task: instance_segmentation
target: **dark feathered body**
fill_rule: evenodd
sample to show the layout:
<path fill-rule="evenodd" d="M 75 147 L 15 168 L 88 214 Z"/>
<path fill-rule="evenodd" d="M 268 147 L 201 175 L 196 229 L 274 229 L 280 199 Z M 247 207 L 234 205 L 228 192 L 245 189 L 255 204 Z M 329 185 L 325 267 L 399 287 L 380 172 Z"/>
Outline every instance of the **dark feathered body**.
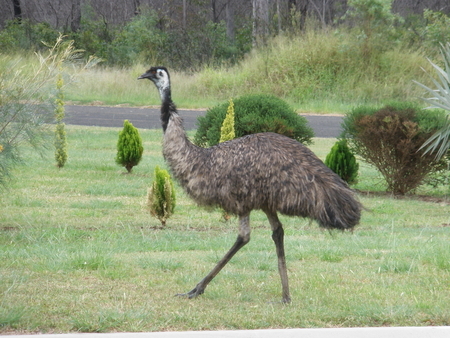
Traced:
<path fill-rule="evenodd" d="M 172 173 L 189 195 L 200 205 L 218 206 L 230 213 L 241 215 L 247 214 L 252 210 L 260 209 L 292 216 L 309 217 L 318 221 L 322 227 L 345 229 L 350 228 L 358 223 L 360 215 L 360 204 L 353 198 L 353 193 L 343 181 L 306 147 L 293 139 L 274 133 L 262 133 L 249 135 L 208 148 L 197 147 L 188 140 L 182 125 L 182 120 L 178 114 L 172 114 L 164 135 L 163 148 L 164 156 L 171 169 Z"/>
<path fill-rule="evenodd" d="M 275 243 L 282 286 L 283 302 L 290 302 L 290 297 L 284 247 L 284 230 L 277 216 L 278 212 L 291 216 L 308 217 L 317 221 L 324 228 L 350 229 L 356 225 L 360 218 L 361 206 L 347 185 L 307 148 L 295 140 L 273 133 L 259 133 L 228 141 L 209 148 L 197 147 L 189 141 L 184 130 L 182 121 L 171 98 L 170 81 L 167 69 L 163 67 L 151 67 L 140 79 L 147 78 L 154 82 L 160 93 L 162 102 L 161 111 L 161 121 L 164 132 L 163 153 L 172 173 L 189 195 L 200 205 L 222 207 L 226 212 L 239 215 L 239 235 L 234 245 L 203 280 L 198 283 L 194 289 L 183 295 L 192 298 L 202 294 L 208 284 L 227 263 L 250 239 L 249 215 L 252 210 L 262 209 L 267 216 L 272 229 L 272 238 Z"/>

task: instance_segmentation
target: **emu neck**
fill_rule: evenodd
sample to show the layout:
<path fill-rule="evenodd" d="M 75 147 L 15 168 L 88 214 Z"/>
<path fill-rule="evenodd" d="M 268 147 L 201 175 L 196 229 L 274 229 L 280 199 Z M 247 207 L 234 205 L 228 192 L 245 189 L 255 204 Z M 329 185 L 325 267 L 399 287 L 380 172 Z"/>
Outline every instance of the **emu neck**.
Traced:
<path fill-rule="evenodd" d="M 171 116 L 178 113 L 177 112 L 176 107 L 171 98 L 171 94 L 170 87 L 160 87 L 159 90 L 162 102 L 161 111 L 161 120 L 162 126 L 164 133 L 165 133 Z"/>

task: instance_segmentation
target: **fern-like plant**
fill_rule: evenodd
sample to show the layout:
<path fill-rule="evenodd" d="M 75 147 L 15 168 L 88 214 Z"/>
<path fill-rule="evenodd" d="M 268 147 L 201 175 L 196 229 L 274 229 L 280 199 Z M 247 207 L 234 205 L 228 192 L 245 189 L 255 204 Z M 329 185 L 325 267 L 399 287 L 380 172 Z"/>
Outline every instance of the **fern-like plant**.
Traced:
<path fill-rule="evenodd" d="M 147 205 L 151 215 L 156 218 L 161 222 L 162 226 L 165 226 L 167 220 L 173 213 L 175 207 L 176 201 L 174 186 L 173 182 L 167 170 L 161 169 L 157 165 L 154 172 L 154 180 L 152 186 L 148 189 L 147 200 Z"/>
<path fill-rule="evenodd" d="M 133 167 L 139 164 L 142 157 L 143 151 L 142 139 L 137 128 L 135 128 L 129 120 L 124 120 L 124 125 L 123 130 L 119 133 L 119 137 L 117 145 L 117 150 L 116 163 L 126 168 L 129 174 L 131 172 Z"/>
<path fill-rule="evenodd" d="M 356 161 L 356 158 L 350 150 L 345 139 L 342 139 L 337 141 L 331 149 L 330 153 L 326 157 L 325 164 L 345 181 L 349 184 L 353 184 L 357 182 L 357 180 L 359 165 Z"/>

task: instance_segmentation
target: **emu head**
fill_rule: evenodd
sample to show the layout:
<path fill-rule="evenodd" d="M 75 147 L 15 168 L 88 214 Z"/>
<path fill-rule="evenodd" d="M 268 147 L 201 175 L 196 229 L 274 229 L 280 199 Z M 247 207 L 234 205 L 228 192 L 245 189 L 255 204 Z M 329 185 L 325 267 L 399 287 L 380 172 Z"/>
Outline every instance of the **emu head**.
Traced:
<path fill-rule="evenodd" d="M 160 93 L 162 101 L 166 99 L 170 98 L 170 78 L 168 70 L 164 67 L 152 67 L 137 79 L 144 79 L 146 78 L 152 81 L 158 89 Z"/>

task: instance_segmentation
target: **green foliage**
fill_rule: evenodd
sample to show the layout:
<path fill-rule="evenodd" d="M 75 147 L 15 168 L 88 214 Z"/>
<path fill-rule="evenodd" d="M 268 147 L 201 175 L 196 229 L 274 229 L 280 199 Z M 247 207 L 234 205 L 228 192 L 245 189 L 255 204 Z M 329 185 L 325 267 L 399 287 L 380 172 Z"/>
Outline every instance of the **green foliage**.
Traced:
<path fill-rule="evenodd" d="M 59 74 L 56 85 L 57 92 L 56 96 L 55 105 L 56 103 L 55 112 L 56 127 L 55 132 L 55 157 L 57 165 L 60 168 L 64 166 L 66 162 L 68 157 L 67 150 L 67 142 L 66 138 L 65 125 L 62 121 L 63 121 L 65 115 L 64 102 L 64 94 L 62 89 L 64 82 L 61 74 Z"/>
<path fill-rule="evenodd" d="M 124 125 L 123 129 L 119 134 L 119 138 L 117 144 L 117 148 L 116 163 L 126 168 L 129 174 L 131 172 L 133 167 L 139 164 L 142 157 L 143 151 L 142 139 L 137 128 L 134 127 L 128 120 L 124 120 Z"/>
<path fill-rule="evenodd" d="M 223 142 L 231 140 L 235 138 L 235 134 L 234 125 L 235 121 L 234 116 L 234 104 L 232 99 L 230 99 L 229 104 L 227 111 L 226 116 L 221 127 L 221 132 L 220 141 L 218 142 Z"/>
<path fill-rule="evenodd" d="M 431 111 L 425 112 L 416 105 L 408 103 L 393 103 L 382 108 L 362 106 L 356 108 L 347 114 L 343 122 L 343 135 L 348 141 L 352 150 L 370 164 L 375 166 L 384 177 L 388 186 L 388 191 L 402 195 L 408 193 L 419 186 L 427 175 L 443 168 L 445 161 L 435 161 L 435 153 L 426 153 L 420 148 L 429 137 L 443 126 L 445 122 L 445 117 L 441 111 Z"/>
<path fill-rule="evenodd" d="M 129 66 L 137 62 L 142 62 L 146 64 L 152 64 L 162 62 L 164 58 L 163 49 L 167 39 L 166 34 L 156 28 L 157 23 L 157 19 L 154 13 L 146 11 L 133 19 L 118 30 L 105 53 L 102 57 L 111 65 Z"/>
<path fill-rule="evenodd" d="M 397 23 L 402 20 L 400 16 L 392 13 L 391 9 L 393 0 L 348 0 L 349 9 L 344 17 L 355 27 L 353 30 L 354 42 L 358 47 L 364 58 L 368 61 L 374 58 L 378 58 L 382 52 L 396 45 L 396 39 L 399 35 L 397 31 L 399 26 Z"/>
<path fill-rule="evenodd" d="M 154 180 L 150 189 L 149 187 L 147 198 L 147 205 L 152 216 L 157 218 L 161 222 L 162 226 L 165 226 L 167 220 L 173 213 L 176 203 L 176 199 L 175 194 L 174 185 L 170 176 L 167 170 L 161 169 L 156 165 L 154 173 Z"/>
<path fill-rule="evenodd" d="M 345 181 L 350 184 L 355 184 L 357 180 L 359 166 L 354 155 L 350 150 L 345 139 L 340 139 L 342 140 L 337 141 L 331 149 L 330 153 L 327 155 L 324 163 L 332 170 L 337 174 Z"/>
<path fill-rule="evenodd" d="M 36 54 L 37 58 L 31 59 L 22 65 L 19 60 L 14 60 L 6 56 L 0 55 L 0 150 L 0 185 L 5 184 L 10 176 L 11 169 L 24 159 L 19 148 L 24 144 L 31 144 L 38 152 L 47 146 L 48 126 L 53 120 L 52 107 L 55 102 L 55 86 L 61 74 L 62 64 L 72 62 L 75 51 L 71 43 L 66 43 L 60 35 L 55 43 L 45 52 Z M 60 90 L 63 82 L 60 82 Z M 57 109 L 61 110 L 61 105 Z"/>
<path fill-rule="evenodd" d="M 239 98 L 234 101 L 235 118 L 235 131 L 236 137 L 262 132 L 275 132 L 290 137 L 306 144 L 311 144 L 313 133 L 312 129 L 308 126 L 305 118 L 300 116 L 284 101 L 272 95 L 247 95 Z M 227 113 L 228 103 L 223 103 L 208 110 L 205 116 L 198 118 L 198 128 L 194 140 L 197 145 L 206 146 L 211 146 L 219 143 L 221 134 L 221 127 Z"/>
<path fill-rule="evenodd" d="M 424 19 L 427 23 L 426 28 L 424 31 L 424 39 L 429 43 L 437 47 L 448 42 L 450 38 L 450 17 L 443 13 L 438 11 L 433 11 L 429 9 L 424 9 Z"/>
<path fill-rule="evenodd" d="M 42 51 L 46 49 L 46 45 L 53 41 L 57 40 L 59 33 L 55 30 L 47 23 L 33 23 L 27 19 L 23 19 L 19 21 L 15 20 L 8 21 L 5 28 L 0 31 L 0 50 L 4 53 L 10 52 L 37 51 Z M 41 43 L 45 41 L 45 44 Z"/>

